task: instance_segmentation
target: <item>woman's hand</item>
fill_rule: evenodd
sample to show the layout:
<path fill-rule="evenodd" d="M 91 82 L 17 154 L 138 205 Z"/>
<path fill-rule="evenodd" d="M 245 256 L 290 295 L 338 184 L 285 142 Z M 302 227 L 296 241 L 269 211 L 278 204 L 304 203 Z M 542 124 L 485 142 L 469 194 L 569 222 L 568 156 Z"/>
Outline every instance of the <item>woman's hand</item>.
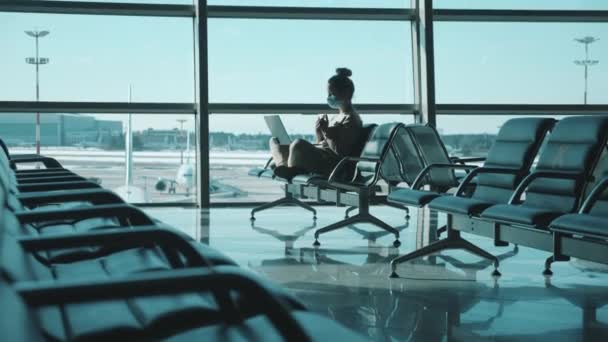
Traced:
<path fill-rule="evenodd" d="M 318 126 L 321 131 L 324 132 L 326 131 L 329 125 L 329 120 L 327 114 L 324 114 L 322 117 L 317 120 Z"/>
<path fill-rule="evenodd" d="M 324 136 L 323 132 L 327 130 L 328 124 L 328 120 L 327 115 L 323 115 L 318 118 L 315 123 L 315 131 L 317 140 L 317 144 L 324 140 Z"/>

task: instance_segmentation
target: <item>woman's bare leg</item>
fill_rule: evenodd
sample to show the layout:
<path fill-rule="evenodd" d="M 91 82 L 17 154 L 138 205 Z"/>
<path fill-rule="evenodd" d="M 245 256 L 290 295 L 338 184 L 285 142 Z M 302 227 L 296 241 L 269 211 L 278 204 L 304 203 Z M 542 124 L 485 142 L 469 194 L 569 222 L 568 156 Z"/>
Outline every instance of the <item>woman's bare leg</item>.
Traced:
<path fill-rule="evenodd" d="M 318 148 L 309 142 L 305 140 L 301 139 L 297 139 L 290 144 L 288 166 L 305 170 L 309 171 L 313 171 L 318 168 L 318 164 L 322 162 Z"/>
<path fill-rule="evenodd" d="M 285 145 L 280 145 L 276 138 L 271 138 L 269 144 L 270 149 L 273 160 L 276 166 L 287 166 L 289 157 L 289 146 Z"/>

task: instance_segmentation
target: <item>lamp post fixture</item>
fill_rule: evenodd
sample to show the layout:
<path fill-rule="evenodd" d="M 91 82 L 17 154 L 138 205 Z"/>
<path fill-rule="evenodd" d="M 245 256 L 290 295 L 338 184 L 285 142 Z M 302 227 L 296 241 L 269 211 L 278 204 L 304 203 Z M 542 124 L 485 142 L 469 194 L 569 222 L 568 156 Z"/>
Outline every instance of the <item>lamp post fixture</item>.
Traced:
<path fill-rule="evenodd" d="M 41 31 L 36 30 L 32 31 L 24 31 L 27 35 L 35 39 L 35 57 L 27 57 L 25 60 L 27 64 L 35 65 L 36 75 L 36 100 L 38 103 L 40 94 L 39 87 L 39 66 L 44 65 L 49 63 L 49 58 L 39 57 L 39 39 L 47 36 L 50 32 L 45 30 Z M 36 112 L 36 154 L 40 154 L 40 141 L 41 137 L 40 126 L 40 112 Z"/>
<path fill-rule="evenodd" d="M 188 121 L 185 119 L 177 119 L 176 121 L 180 123 L 180 135 L 183 134 L 183 130 L 184 122 Z M 183 161 L 184 151 L 183 149 L 180 149 L 180 165 L 183 165 Z"/>
<path fill-rule="evenodd" d="M 584 44 L 585 48 L 585 60 L 575 60 L 574 63 L 579 66 L 584 66 L 584 104 L 587 104 L 588 82 L 588 68 L 595 65 L 600 62 L 597 60 L 589 60 L 589 45 L 599 40 L 599 38 L 589 36 L 585 36 L 587 37 L 573 39 L 579 43 Z"/>

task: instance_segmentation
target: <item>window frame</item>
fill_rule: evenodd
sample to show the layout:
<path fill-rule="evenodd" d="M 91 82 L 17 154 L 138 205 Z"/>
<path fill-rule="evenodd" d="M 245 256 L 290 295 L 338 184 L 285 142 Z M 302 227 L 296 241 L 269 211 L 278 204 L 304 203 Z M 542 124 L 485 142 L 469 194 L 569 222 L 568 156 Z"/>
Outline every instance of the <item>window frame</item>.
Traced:
<path fill-rule="evenodd" d="M 325 104 L 227 103 L 209 103 L 207 40 L 207 19 L 212 18 L 342 20 L 385 20 L 410 22 L 412 26 L 412 38 L 414 103 L 392 104 L 377 103 L 360 105 L 360 111 L 371 114 L 413 114 L 417 122 L 435 125 L 437 115 L 554 115 L 558 114 L 579 115 L 602 114 L 608 112 L 608 104 L 581 105 L 575 104 L 490 104 L 468 103 L 463 104 L 435 103 L 433 32 L 433 22 L 566 22 L 587 23 L 608 22 L 608 10 L 503 10 L 469 9 L 433 9 L 433 0 L 411 0 L 412 8 L 353 8 L 257 6 L 207 6 L 207 0 L 194 0 L 192 5 L 104 2 L 20 0 L 7 0 L 0 3 L 0 12 L 139 16 L 162 17 L 179 17 L 193 20 L 195 74 L 194 78 L 195 103 L 57 102 L 14 101 L 0 101 L 0 112 L 81 113 L 104 113 L 129 112 L 135 114 L 193 114 L 196 120 L 197 140 L 197 177 L 198 181 L 197 206 L 205 209 L 211 206 L 209 195 L 209 147 L 207 141 L 209 130 L 209 116 L 213 113 L 238 114 L 283 113 L 314 114 L 326 109 Z"/>

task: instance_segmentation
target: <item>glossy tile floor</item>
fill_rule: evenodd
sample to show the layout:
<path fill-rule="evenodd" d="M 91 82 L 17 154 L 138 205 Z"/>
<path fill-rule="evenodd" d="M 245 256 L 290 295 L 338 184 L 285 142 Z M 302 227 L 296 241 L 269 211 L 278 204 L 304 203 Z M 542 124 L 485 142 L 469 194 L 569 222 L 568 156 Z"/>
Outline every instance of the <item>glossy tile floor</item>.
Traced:
<path fill-rule="evenodd" d="M 553 264 L 554 276 L 549 280 L 541 275 L 543 263 L 548 254 L 523 247 L 494 247 L 489 239 L 468 235 L 464 237 L 501 258 L 502 277 L 496 280 L 490 276 L 492 269 L 490 263 L 462 251 L 447 251 L 438 256 L 400 265 L 398 269 L 401 279 L 389 279 L 389 262 L 394 256 L 415 250 L 432 236 L 433 224 L 418 224 L 417 216 L 427 217 L 428 213 L 413 210 L 408 225 L 401 210 L 382 206 L 371 208 L 375 215 L 401 230 L 402 246 L 398 249 L 392 247 L 393 237 L 371 226 L 360 225 L 328 233 L 320 238 L 322 246 L 315 250 L 312 246 L 314 230 L 343 218 L 344 208 L 320 207 L 315 227 L 310 213 L 296 207 L 278 208 L 257 214 L 257 219 L 253 225 L 249 220 L 249 208 L 223 208 L 201 213 L 197 210 L 176 208 L 147 209 L 148 213 L 182 230 L 228 255 L 240 264 L 289 289 L 311 309 L 329 316 L 374 341 L 540 341 L 608 341 L 608 268 L 578 260 Z M 439 225 L 446 219 L 440 215 L 438 219 Z"/>

